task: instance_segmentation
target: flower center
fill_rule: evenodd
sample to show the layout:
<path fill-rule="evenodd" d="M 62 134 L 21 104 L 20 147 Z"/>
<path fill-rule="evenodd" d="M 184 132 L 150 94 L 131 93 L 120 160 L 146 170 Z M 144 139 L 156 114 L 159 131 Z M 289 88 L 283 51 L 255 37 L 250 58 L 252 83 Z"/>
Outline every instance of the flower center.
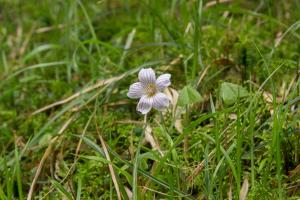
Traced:
<path fill-rule="evenodd" d="M 145 92 L 149 97 L 154 96 L 157 91 L 156 84 L 148 84 L 145 89 Z"/>

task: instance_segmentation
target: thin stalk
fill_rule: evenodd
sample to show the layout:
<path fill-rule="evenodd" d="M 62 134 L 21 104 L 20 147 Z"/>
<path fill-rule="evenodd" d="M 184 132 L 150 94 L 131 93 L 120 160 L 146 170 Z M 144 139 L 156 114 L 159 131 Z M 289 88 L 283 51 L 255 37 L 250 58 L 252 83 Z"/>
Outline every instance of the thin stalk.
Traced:
<path fill-rule="evenodd" d="M 240 190 L 240 188 L 242 173 L 242 165 L 241 161 L 242 153 L 243 137 L 241 131 L 241 121 L 240 110 L 238 107 L 237 116 L 237 125 L 236 129 L 237 141 L 236 151 L 237 169 L 237 179 L 238 177 L 237 184 L 237 192 L 241 191 Z"/>
<path fill-rule="evenodd" d="M 255 147 L 254 140 L 254 129 L 255 119 L 254 112 L 252 110 L 255 110 L 255 107 L 253 107 L 250 112 L 249 123 L 249 127 L 250 137 L 250 152 L 251 168 L 251 186 L 254 187 L 255 183 L 255 168 L 254 161 L 255 157 L 254 152 L 254 145 Z"/>
<path fill-rule="evenodd" d="M 143 131 L 140 137 L 138 145 L 136 152 L 134 164 L 133 175 L 133 181 L 132 185 L 133 191 L 133 200 L 137 200 L 139 199 L 138 196 L 138 177 L 137 177 L 140 161 L 140 152 L 142 141 L 144 137 L 145 132 L 147 124 L 147 115 L 145 115 L 144 118 L 144 124 Z"/>
<path fill-rule="evenodd" d="M 188 161 L 188 148 L 189 144 L 188 146 L 189 140 L 188 141 L 188 136 L 187 133 L 184 137 L 184 141 L 183 145 L 184 155 L 185 160 Z M 187 104 L 186 106 L 186 111 L 184 120 L 184 124 L 185 126 L 189 124 L 189 108 Z"/>
<path fill-rule="evenodd" d="M 296 149 L 295 154 L 295 163 L 298 163 L 299 161 L 299 154 L 300 150 L 298 146 L 299 146 L 299 140 L 296 140 L 295 143 L 295 151 Z M 299 72 L 300 58 L 297 63 L 297 75 L 296 80 L 299 80 L 300 70 Z M 297 96 L 299 96 L 300 94 L 300 89 L 299 84 L 295 85 L 297 86 Z M 297 125 L 299 129 L 299 122 Z"/>
<path fill-rule="evenodd" d="M 282 191 L 283 193 L 282 186 L 282 168 L 281 145 L 281 135 L 280 137 L 281 129 L 282 125 L 283 127 L 282 121 L 282 117 L 284 116 L 280 116 L 284 113 L 281 113 L 281 105 L 278 109 L 278 113 L 274 115 L 276 115 L 277 126 L 275 130 L 275 151 L 276 169 L 276 176 L 278 184 L 278 187 L 279 199 L 283 199 L 283 196 Z"/>
<path fill-rule="evenodd" d="M 172 158 L 176 167 L 171 169 L 175 171 L 174 172 L 175 177 L 172 177 L 169 182 L 169 183 L 172 182 L 172 184 L 170 184 L 170 186 L 173 185 L 173 187 L 170 187 L 169 193 L 170 192 L 171 194 L 169 195 L 174 195 L 174 186 L 175 185 L 173 181 L 174 180 L 176 180 L 177 186 L 179 189 L 180 187 L 180 180 L 179 173 L 180 175 L 179 168 L 181 168 L 177 165 L 179 158 L 178 160 L 178 156 L 174 147 L 174 144 L 171 138 L 170 137 L 169 132 L 170 132 L 167 128 L 166 124 L 165 123 L 164 117 L 161 111 L 160 113 L 159 111 L 160 115 L 161 123 L 163 128 L 167 135 L 169 135 L 170 146 Z M 172 128 L 171 126 L 170 129 Z M 166 156 L 165 154 L 164 156 Z"/>
<path fill-rule="evenodd" d="M 192 76 L 192 80 L 194 80 L 196 76 L 196 72 L 199 65 L 199 60 L 200 46 L 199 41 L 200 43 L 200 32 L 202 8 L 202 0 L 198 0 L 197 2 L 196 0 L 196 7 L 194 11 L 194 50 L 193 61 Z"/>
<path fill-rule="evenodd" d="M 220 131 L 219 125 L 219 121 L 217 120 L 217 116 L 214 116 L 213 118 L 214 122 L 214 126 L 213 130 L 215 139 L 216 159 L 216 163 L 219 163 L 221 159 L 221 146 L 220 136 L 219 129 Z M 217 112 L 216 111 L 212 96 L 210 93 L 210 101 L 211 111 L 213 115 Z M 220 195 L 222 192 L 222 184 L 218 184 L 218 189 L 216 190 L 220 191 L 217 193 Z M 210 187 L 211 190 L 214 186 L 214 180 L 212 180 Z"/>
<path fill-rule="evenodd" d="M 213 117 L 214 121 L 214 129 L 213 129 L 215 137 L 216 150 L 216 154 L 217 162 L 219 162 L 221 156 L 219 155 L 221 155 L 220 144 L 220 140 L 219 131 L 217 130 L 221 130 L 219 128 L 219 124 L 216 116 Z M 212 114 L 214 115 L 216 112 L 215 106 L 213 100 L 211 93 L 210 95 L 210 103 Z"/>
<path fill-rule="evenodd" d="M 77 184 L 77 189 L 76 200 L 80 200 L 81 198 L 82 184 L 82 180 L 80 176 L 79 176 Z"/>
<path fill-rule="evenodd" d="M 253 107 L 251 103 L 250 107 L 252 108 L 249 111 L 249 124 L 250 142 L 250 152 L 251 170 L 251 187 L 254 188 L 255 182 L 255 165 L 254 161 L 255 157 L 254 152 L 254 145 L 255 147 L 254 140 L 254 132 L 255 120 L 255 116 L 254 112 L 256 109 L 256 104 L 253 105 Z M 252 94 L 252 84 L 249 84 L 250 90 Z M 250 75 L 250 80 L 252 80 L 251 73 Z"/>
<path fill-rule="evenodd" d="M 199 20 L 198 7 L 199 5 L 197 1 L 196 11 L 195 12 L 194 27 L 194 51 L 193 60 L 192 77 L 192 79 L 193 81 L 196 76 L 196 70 L 198 67 L 198 60 L 199 44 Z"/>
<path fill-rule="evenodd" d="M 210 190 L 211 192 L 210 176 L 209 159 L 209 143 L 208 143 L 205 148 L 204 157 L 204 162 L 205 160 L 204 165 L 204 181 L 205 185 L 204 188 L 204 192 L 206 196 L 207 199 L 213 199 L 211 198 L 211 194 Z"/>
<path fill-rule="evenodd" d="M 16 161 L 15 166 L 15 173 L 17 181 L 18 195 L 20 200 L 23 200 L 24 198 L 22 184 L 22 176 L 20 166 L 19 157 L 20 159 L 18 148 L 16 143 L 15 146 L 15 163 Z"/>
<path fill-rule="evenodd" d="M 163 128 L 166 134 L 165 135 L 170 144 L 170 149 L 172 149 L 171 153 L 172 153 L 173 160 L 176 161 L 178 160 L 178 156 L 174 148 L 174 141 L 173 143 L 172 139 L 169 134 L 169 130 L 165 127 L 168 127 L 166 126 L 164 118 L 162 112 L 158 112 L 160 113 L 160 120 Z"/>

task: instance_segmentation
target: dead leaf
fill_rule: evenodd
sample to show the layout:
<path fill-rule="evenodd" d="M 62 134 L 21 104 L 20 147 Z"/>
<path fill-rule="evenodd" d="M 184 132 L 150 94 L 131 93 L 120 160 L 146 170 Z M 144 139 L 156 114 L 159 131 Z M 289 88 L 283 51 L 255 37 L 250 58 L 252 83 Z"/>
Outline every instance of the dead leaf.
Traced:
<path fill-rule="evenodd" d="M 167 88 L 165 91 L 165 92 L 169 99 L 172 106 L 172 116 L 174 116 L 175 117 L 177 112 L 180 111 L 178 107 L 177 108 L 177 103 L 179 95 L 179 94 L 176 90 L 171 88 Z"/>
<path fill-rule="evenodd" d="M 166 90 L 166 94 L 170 100 L 172 107 L 172 116 L 174 117 L 175 121 L 174 125 L 176 130 L 180 133 L 183 133 L 182 116 L 182 115 L 184 112 L 183 108 L 177 107 L 177 103 L 179 95 L 179 94 L 175 89 L 169 88 L 167 89 Z"/>
<path fill-rule="evenodd" d="M 229 119 L 233 120 L 237 120 L 237 115 L 234 113 L 232 113 L 229 115 Z"/>
<path fill-rule="evenodd" d="M 145 135 L 145 141 L 149 143 L 151 145 L 152 149 L 157 150 L 160 154 L 162 156 L 164 155 L 160 148 L 160 147 L 156 141 L 155 140 L 152 134 L 152 129 L 150 125 L 148 125 L 146 126 Z"/>
<path fill-rule="evenodd" d="M 125 185 L 125 190 L 129 199 L 133 199 L 132 198 L 133 194 L 132 196 L 132 191 L 127 187 Z"/>
<path fill-rule="evenodd" d="M 282 31 L 280 31 L 276 34 L 275 43 L 275 47 L 279 46 L 279 44 L 280 44 L 283 37 L 283 35 Z"/>
<path fill-rule="evenodd" d="M 240 191 L 239 200 L 246 200 L 247 194 L 248 194 L 249 184 L 247 176 L 244 180 L 242 187 Z"/>
<path fill-rule="evenodd" d="M 300 173 L 300 163 L 296 168 L 291 171 L 289 171 L 289 178 L 291 178 L 295 176 Z"/>
<path fill-rule="evenodd" d="M 273 101 L 273 97 L 271 93 L 264 91 L 263 94 L 263 98 L 266 103 L 272 103 Z"/>
<path fill-rule="evenodd" d="M 229 187 L 228 196 L 228 200 L 232 200 L 233 199 L 232 196 L 232 186 Z"/>
<path fill-rule="evenodd" d="M 182 134 L 183 132 L 182 119 L 177 119 L 176 118 L 175 123 L 174 125 L 177 131 Z"/>
<path fill-rule="evenodd" d="M 213 61 L 213 64 L 226 66 L 230 65 L 234 65 L 234 62 L 229 59 L 225 58 L 219 58 L 221 59 L 217 59 Z"/>

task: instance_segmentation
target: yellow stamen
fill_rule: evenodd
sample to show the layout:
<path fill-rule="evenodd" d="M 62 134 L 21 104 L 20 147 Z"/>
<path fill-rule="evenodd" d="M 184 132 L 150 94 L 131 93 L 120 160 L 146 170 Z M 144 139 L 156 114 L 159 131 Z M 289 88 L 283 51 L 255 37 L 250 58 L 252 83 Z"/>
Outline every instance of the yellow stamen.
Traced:
<path fill-rule="evenodd" d="M 154 84 L 148 84 L 145 89 L 145 92 L 149 97 L 154 96 L 157 91 L 156 85 Z"/>

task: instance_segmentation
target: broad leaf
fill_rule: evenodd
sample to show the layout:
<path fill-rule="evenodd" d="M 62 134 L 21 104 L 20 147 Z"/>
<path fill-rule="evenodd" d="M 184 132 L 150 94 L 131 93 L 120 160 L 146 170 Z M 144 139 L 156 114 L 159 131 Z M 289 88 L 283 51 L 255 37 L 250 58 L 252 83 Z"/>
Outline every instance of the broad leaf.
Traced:
<path fill-rule="evenodd" d="M 249 93 L 246 89 L 239 85 L 227 82 L 223 82 L 221 85 L 220 91 L 220 95 L 225 104 L 230 105 L 234 104 L 239 98 L 241 98 L 245 97 L 249 95 Z"/>
<path fill-rule="evenodd" d="M 181 91 L 179 95 L 178 101 L 178 105 L 180 106 L 184 106 L 195 103 L 202 101 L 203 99 L 199 92 L 195 89 L 190 86 L 185 86 Z"/>

